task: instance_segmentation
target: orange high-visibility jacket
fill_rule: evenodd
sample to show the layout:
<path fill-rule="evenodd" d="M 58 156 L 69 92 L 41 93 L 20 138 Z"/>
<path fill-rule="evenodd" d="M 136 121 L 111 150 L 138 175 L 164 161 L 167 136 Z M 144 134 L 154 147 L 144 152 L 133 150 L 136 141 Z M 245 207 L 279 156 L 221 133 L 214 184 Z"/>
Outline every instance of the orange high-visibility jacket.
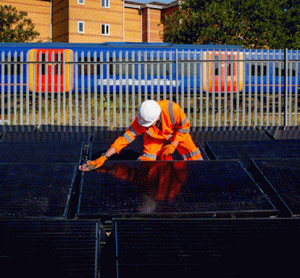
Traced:
<path fill-rule="evenodd" d="M 176 140 L 176 141 L 183 142 L 190 130 L 190 124 L 186 116 L 178 104 L 168 100 L 164 100 L 158 102 L 161 108 L 161 130 L 154 126 L 149 127 L 151 128 L 146 128 L 142 126 L 138 123 L 138 117 L 136 117 L 134 121 L 130 127 L 126 131 L 123 136 L 121 136 L 110 146 L 116 149 L 117 153 L 118 153 L 125 147 L 130 143 L 134 141 L 137 136 L 146 132 L 150 137 L 158 139 L 164 139 L 170 141 L 171 143 Z"/>

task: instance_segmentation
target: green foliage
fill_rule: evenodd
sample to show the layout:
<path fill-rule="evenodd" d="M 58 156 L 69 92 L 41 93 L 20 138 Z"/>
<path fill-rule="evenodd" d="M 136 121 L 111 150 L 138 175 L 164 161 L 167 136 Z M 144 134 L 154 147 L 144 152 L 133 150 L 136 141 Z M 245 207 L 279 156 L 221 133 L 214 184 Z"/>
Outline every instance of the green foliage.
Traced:
<path fill-rule="evenodd" d="M 200 44 L 217 44 L 242 45 L 247 48 L 292 48 L 290 49 L 300 48 L 300 22 L 298 18 L 300 10 L 300 0 L 200 0 L 185 0 L 182 4 L 180 9 L 177 13 L 165 18 L 163 22 L 164 26 L 163 37 L 165 42 L 177 43 Z"/>
<path fill-rule="evenodd" d="M 0 5 L 0 42 L 27 42 L 31 41 L 39 35 L 38 31 L 34 31 L 34 26 L 31 20 L 26 17 L 27 13 L 22 11 L 18 12 L 15 7 L 5 5 L 5 6 Z"/>

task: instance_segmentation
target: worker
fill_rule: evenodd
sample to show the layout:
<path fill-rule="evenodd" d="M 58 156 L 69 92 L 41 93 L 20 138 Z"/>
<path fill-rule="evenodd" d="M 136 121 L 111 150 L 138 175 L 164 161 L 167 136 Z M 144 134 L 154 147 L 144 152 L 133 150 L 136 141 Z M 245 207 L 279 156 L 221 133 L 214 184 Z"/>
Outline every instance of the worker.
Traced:
<path fill-rule="evenodd" d="M 159 160 L 171 160 L 170 158 L 176 149 L 184 160 L 203 160 L 202 155 L 199 149 L 194 143 L 189 132 L 190 130 L 190 124 L 186 116 L 178 104 L 175 103 L 170 100 L 154 101 L 156 100 L 146 100 L 139 106 L 138 115 L 130 126 L 123 135 L 116 139 L 109 149 L 96 160 L 89 161 L 78 168 L 82 171 L 90 171 L 101 167 L 108 158 L 117 153 L 119 154 L 122 149 L 135 140 L 138 135 L 144 134 L 144 147 L 143 154 L 137 159 L 142 161 Z"/>

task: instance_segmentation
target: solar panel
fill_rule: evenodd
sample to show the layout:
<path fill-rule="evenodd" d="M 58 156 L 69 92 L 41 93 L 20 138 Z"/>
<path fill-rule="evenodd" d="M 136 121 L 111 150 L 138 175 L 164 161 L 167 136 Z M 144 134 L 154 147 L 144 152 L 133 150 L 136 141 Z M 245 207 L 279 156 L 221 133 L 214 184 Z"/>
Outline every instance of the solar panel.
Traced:
<path fill-rule="evenodd" d="M 300 139 L 300 130 L 299 126 L 270 126 L 272 127 L 267 127 L 264 129 L 266 133 L 267 134 L 272 138 L 277 140 L 294 139 Z"/>
<path fill-rule="evenodd" d="M 37 126 L 33 125 L 0 125 L 0 131 L 3 132 L 34 132 L 37 128 Z"/>
<path fill-rule="evenodd" d="M 207 142 L 207 146 L 206 151 L 211 159 L 240 159 L 244 164 L 248 166 L 250 158 L 258 158 L 262 159 L 277 158 L 296 158 L 300 157 L 300 147 L 299 149 L 300 140 L 263 140 L 261 141 L 242 141 L 220 142 Z"/>
<path fill-rule="evenodd" d="M 84 146 L 84 144 L 80 142 L 25 142 L 21 143 L 0 143 L 0 155 L 2 163 L 78 163 L 81 161 L 81 157 Z"/>
<path fill-rule="evenodd" d="M 194 141 L 200 143 L 204 148 L 207 144 L 207 142 L 216 141 L 224 142 L 225 141 L 243 141 L 266 140 L 271 140 L 263 131 L 251 129 L 241 129 L 235 128 L 237 129 L 214 128 L 216 129 L 209 129 L 197 130 L 191 131 L 191 135 Z"/>
<path fill-rule="evenodd" d="M 143 154 L 143 136 L 138 136 L 134 141 L 123 149 L 120 153 L 121 154 L 116 154 L 110 157 L 110 160 L 137 160 L 139 156 Z M 104 140 L 104 137 L 101 141 L 97 141 L 92 143 L 91 152 L 91 159 L 95 159 L 102 155 L 101 154 L 109 149 L 114 140 L 110 140 L 106 138 Z"/>
<path fill-rule="evenodd" d="M 276 214 L 277 210 L 268 200 L 264 194 L 238 161 L 176 161 L 171 162 L 107 161 L 101 169 L 84 174 L 77 216 L 82 217 L 102 217 L 125 216 L 133 217 L 139 215 L 149 215 L 157 217 L 178 216 L 191 217 L 201 215 L 205 216 L 222 215 L 247 215 L 264 214 L 269 215 Z"/>
<path fill-rule="evenodd" d="M 170 277 L 191 277 L 200 276 L 209 277 L 217 275 L 221 277 L 232 276 L 242 277 L 249 276 L 269 277 L 273 276 L 292 277 L 298 270 L 298 259 L 296 255 L 300 245 L 298 238 L 300 230 L 300 219 L 214 219 L 184 219 L 143 219 L 113 219 L 114 228 L 113 232 L 116 248 L 115 257 L 118 277 L 160 277 L 165 273 Z"/>
<path fill-rule="evenodd" d="M 10 143 L 39 142 L 87 142 L 91 140 L 92 138 L 92 134 L 88 132 L 77 132 L 73 131 L 75 132 L 14 132 L 4 133 L 3 137 L 2 142 Z"/>
<path fill-rule="evenodd" d="M 64 218 L 68 217 L 71 195 L 76 180 L 77 164 L 63 164 L 57 163 L 53 164 L 47 163 L 42 164 L 40 163 L 36 164 L 28 163 L 21 164 L 21 163 L 10 164 L 0 163 L 0 217 L 39 218 L 46 217 L 50 218 L 57 217 Z"/>
<path fill-rule="evenodd" d="M 114 139 L 115 140 L 120 136 L 121 136 L 125 133 L 126 129 L 122 130 L 123 129 L 119 130 L 95 130 L 93 134 L 93 142 L 97 142 L 108 141 L 112 143 L 113 143 Z"/>
<path fill-rule="evenodd" d="M 18 220 L 0 220 L 0 227 L 1 245 L 0 249 L 1 267 L 1 271 L 3 276 L 20 277 L 26 276 L 31 277 L 99 277 L 99 255 L 100 249 L 99 234 L 101 230 L 97 221 L 58 221 L 28 220 L 24 221 Z"/>
<path fill-rule="evenodd" d="M 300 158 L 292 158 L 290 159 L 256 159 L 252 161 L 255 168 L 257 168 L 253 170 L 256 175 L 261 174 L 257 177 L 261 185 L 271 198 L 273 198 L 274 202 L 278 203 L 277 207 L 280 207 L 283 213 L 288 213 L 294 215 L 300 215 L 300 188 L 299 184 L 300 168 Z"/>

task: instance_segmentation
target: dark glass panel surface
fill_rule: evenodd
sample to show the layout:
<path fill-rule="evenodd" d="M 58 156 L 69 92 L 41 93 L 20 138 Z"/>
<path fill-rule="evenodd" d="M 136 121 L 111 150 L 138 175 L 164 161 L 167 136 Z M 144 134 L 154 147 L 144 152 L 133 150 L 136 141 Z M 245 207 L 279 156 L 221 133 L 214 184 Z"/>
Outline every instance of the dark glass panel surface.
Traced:
<path fill-rule="evenodd" d="M 264 194 L 238 161 L 197 161 L 149 162 L 125 161 L 121 162 L 107 161 L 101 169 L 84 174 L 78 214 L 83 216 L 104 215 L 110 216 L 121 215 L 149 215 L 166 216 L 170 215 L 181 216 L 189 216 L 203 214 L 252 213 L 271 213 L 275 212 L 273 205 L 269 202 Z"/>
<path fill-rule="evenodd" d="M 293 215 L 300 215 L 300 184 L 299 180 L 300 174 L 300 159 L 298 158 L 290 159 L 275 159 L 261 160 L 257 159 L 252 161 L 254 165 L 261 174 L 260 179 L 260 184 L 266 188 L 265 191 L 269 189 L 270 193 L 268 192 L 271 197 L 279 199 Z M 272 188 L 273 192 L 270 191 Z"/>
<path fill-rule="evenodd" d="M 70 198 L 71 190 L 75 181 L 75 175 L 77 171 L 77 164 L 33 164 L 29 163 L 23 164 L 18 163 L 14 164 L 6 164 L 0 163 L 0 217 L 19 217 L 23 218 L 38 217 L 66 217 Z"/>
<path fill-rule="evenodd" d="M 300 157 L 300 140 L 270 140 L 266 141 L 247 141 L 225 142 L 207 142 L 207 152 L 216 159 L 239 159 L 243 161 L 245 165 L 248 165 L 250 158 L 258 158 L 262 159 L 277 158 L 296 158 Z"/>
<path fill-rule="evenodd" d="M 172 219 L 164 220 L 146 220 L 114 219 L 114 233 L 117 256 L 116 261 L 118 277 L 160 277 L 165 269 L 171 277 L 194 277 L 196 272 L 202 276 L 235 277 L 254 276 L 265 277 L 272 276 L 293 277 L 298 270 L 298 257 L 295 255 L 300 246 L 298 238 L 300 227 L 300 219 L 232 219 L 216 220 L 208 219 L 176 220 Z"/>
<path fill-rule="evenodd" d="M 219 128 L 215 128 L 199 130 L 195 129 L 191 131 L 191 135 L 194 141 L 200 143 L 204 148 L 207 144 L 207 142 L 216 141 L 220 142 L 229 141 L 243 141 L 266 140 L 270 140 L 270 138 L 262 131 L 251 128 L 246 128 L 242 129 L 242 127 L 238 128 L 239 127 L 233 128 Z"/>
<path fill-rule="evenodd" d="M 92 221 L 54 221 L 28 220 L 24 221 L 8 220 L 0 220 L 0 226 L 1 246 L 0 250 L 1 266 L 2 275 L 12 277 L 72 277 L 98 277 L 99 269 L 99 263 L 98 259 L 99 251 L 99 223 Z"/>
<path fill-rule="evenodd" d="M 2 163 L 79 163 L 82 153 L 83 143 L 79 142 L 29 142 L 25 143 L 0 143 L 0 155 Z"/>

